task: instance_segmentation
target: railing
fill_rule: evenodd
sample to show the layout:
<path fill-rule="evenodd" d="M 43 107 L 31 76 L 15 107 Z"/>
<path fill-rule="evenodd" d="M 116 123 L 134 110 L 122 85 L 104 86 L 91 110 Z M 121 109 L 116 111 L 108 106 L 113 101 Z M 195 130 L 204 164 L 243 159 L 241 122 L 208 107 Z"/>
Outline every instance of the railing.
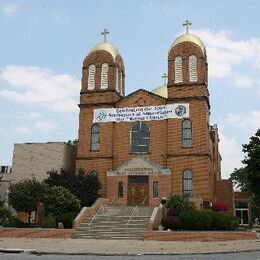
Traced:
<path fill-rule="evenodd" d="M 115 195 L 110 202 L 109 205 L 111 205 L 117 196 Z"/>
<path fill-rule="evenodd" d="M 138 215 L 138 206 L 135 206 L 135 207 L 131 215 L 128 220 L 127 225 L 128 228 L 129 223 L 131 220 L 136 210 L 137 212 L 137 217 Z"/>
<path fill-rule="evenodd" d="M 148 196 L 146 196 L 143 201 L 141 205 L 144 205 L 146 200 Z"/>
<path fill-rule="evenodd" d="M 89 227 L 97 216 L 100 211 L 102 210 L 104 215 L 104 207 L 102 204 L 101 207 L 99 209 L 93 217 L 90 222 L 89 225 Z"/>

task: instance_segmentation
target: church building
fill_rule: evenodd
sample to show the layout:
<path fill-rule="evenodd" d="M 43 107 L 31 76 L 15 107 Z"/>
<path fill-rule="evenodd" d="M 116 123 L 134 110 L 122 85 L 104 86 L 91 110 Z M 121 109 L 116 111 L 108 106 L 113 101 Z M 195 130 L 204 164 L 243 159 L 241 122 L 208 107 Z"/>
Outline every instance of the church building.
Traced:
<path fill-rule="evenodd" d="M 168 82 L 164 85 L 151 91 L 139 89 L 127 95 L 125 83 L 126 72 L 123 59 L 116 47 L 106 41 L 106 35 L 110 32 L 103 30 L 104 42 L 98 44 L 88 53 L 83 62 L 82 75 L 82 86 L 80 94 L 80 106 L 78 141 L 76 168 L 83 168 L 88 173 L 97 174 L 102 183 L 101 196 L 110 199 L 114 205 L 145 205 L 158 206 L 161 200 L 173 194 L 189 196 L 199 208 L 209 208 L 212 203 L 218 201 L 224 202 L 229 205 L 230 211 L 234 213 L 234 194 L 231 180 L 221 180 L 221 157 L 219 151 L 219 138 L 217 125 L 210 123 L 210 105 L 208 83 L 208 67 L 206 50 L 201 38 L 189 32 L 189 22 L 184 23 L 187 32 L 176 38 L 170 45 L 168 52 Z"/>

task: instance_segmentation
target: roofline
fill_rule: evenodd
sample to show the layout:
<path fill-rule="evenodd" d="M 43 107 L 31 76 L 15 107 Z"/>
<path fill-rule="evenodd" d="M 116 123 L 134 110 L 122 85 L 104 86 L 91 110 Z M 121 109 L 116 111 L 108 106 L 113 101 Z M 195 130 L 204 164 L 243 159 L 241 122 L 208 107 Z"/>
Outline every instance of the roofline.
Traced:
<path fill-rule="evenodd" d="M 125 100 L 126 99 L 127 99 L 138 92 L 144 92 L 160 99 L 166 101 L 167 99 L 150 91 L 143 89 L 137 89 L 137 90 L 131 93 L 124 97 L 120 100 L 116 102 L 115 103 L 117 104 Z"/>

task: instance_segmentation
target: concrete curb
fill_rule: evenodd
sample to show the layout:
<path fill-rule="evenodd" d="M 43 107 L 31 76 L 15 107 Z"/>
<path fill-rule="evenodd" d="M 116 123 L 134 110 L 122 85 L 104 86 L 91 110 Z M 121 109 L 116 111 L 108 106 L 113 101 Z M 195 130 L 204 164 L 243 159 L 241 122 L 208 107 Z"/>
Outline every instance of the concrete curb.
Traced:
<path fill-rule="evenodd" d="M 32 253 L 30 254 L 36 253 L 36 250 L 34 249 L 27 249 L 11 248 L 0 248 L 0 253 L 11 253 L 9 254 L 18 253 Z"/>
<path fill-rule="evenodd" d="M 66 252 L 54 252 L 38 251 L 34 249 L 4 248 L 0 248 L 0 253 L 12 254 L 16 254 L 25 253 L 35 255 L 68 255 L 75 256 L 77 255 L 82 256 L 86 255 L 101 256 L 149 256 L 149 255 L 153 256 L 174 255 L 201 255 L 222 254 L 226 254 L 224 253 L 230 254 L 234 253 L 259 252 L 260 255 L 260 249 L 258 250 L 235 250 L 231 251 L 215 252 L 198 252 L 190 253 L 192 252 L 184 253 L 133 253 L 129 253 L 131 254 L 125 253 L 94 253 L 86 252 L 76 253 L 70 252 L 72 253 Z"/>

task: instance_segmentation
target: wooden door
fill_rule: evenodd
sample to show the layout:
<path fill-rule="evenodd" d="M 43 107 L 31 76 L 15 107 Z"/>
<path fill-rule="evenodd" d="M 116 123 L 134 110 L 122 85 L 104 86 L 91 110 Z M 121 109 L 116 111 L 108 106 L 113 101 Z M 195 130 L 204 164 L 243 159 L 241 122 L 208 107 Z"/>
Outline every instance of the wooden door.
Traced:
<path fill-rule="evenodd" d="M 128 205 L 149 205 L 149 183 L 148 176 L 129 176 L 128 183 Z"/>

